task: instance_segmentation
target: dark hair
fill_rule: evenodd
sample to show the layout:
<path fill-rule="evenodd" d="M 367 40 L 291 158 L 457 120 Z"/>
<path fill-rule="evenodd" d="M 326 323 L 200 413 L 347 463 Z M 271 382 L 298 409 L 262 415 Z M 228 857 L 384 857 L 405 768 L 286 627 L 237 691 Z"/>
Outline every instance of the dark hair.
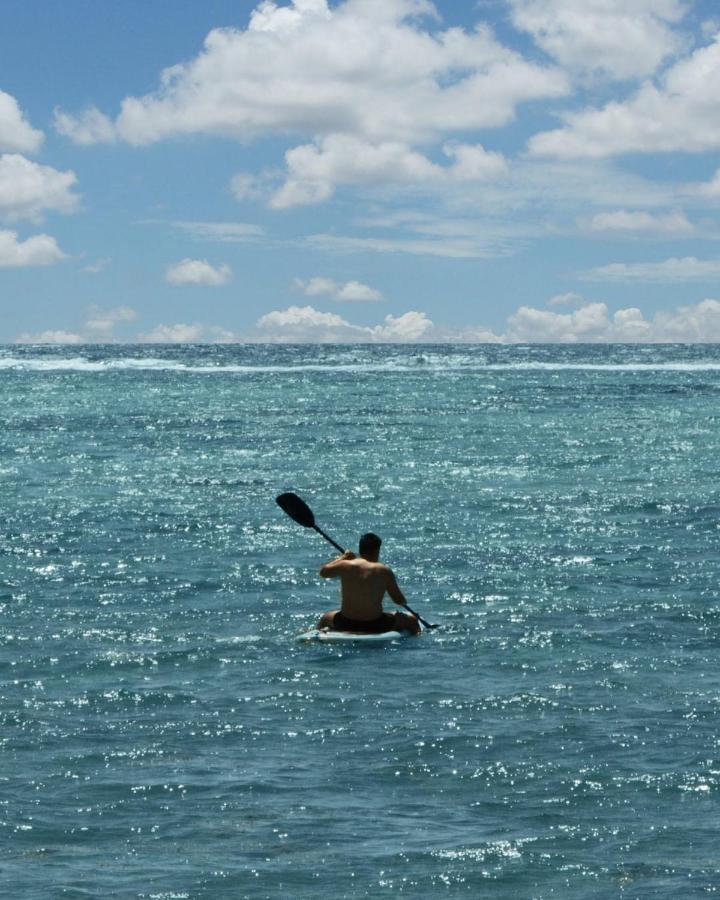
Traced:
<path fill-rule="evenodd" d="M 379 554 L 382 541 L 380 537 L 373 533 L 369 532 L 361 536 L 359 543 L 359 550 L 361 555 L 369 554 L 370 555 L 374 555 Z"/>

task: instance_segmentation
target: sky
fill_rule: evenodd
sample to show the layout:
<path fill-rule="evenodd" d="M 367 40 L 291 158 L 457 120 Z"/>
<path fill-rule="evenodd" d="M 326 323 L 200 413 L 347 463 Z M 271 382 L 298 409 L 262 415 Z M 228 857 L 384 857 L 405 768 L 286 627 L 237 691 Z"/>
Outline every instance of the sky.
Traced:
<path fill-rule="evenodd" d="M 416 342 L 714 342 L 720 339 L 720 9 L 716 0 L 271 0 L 125 0 L 115 3 L 86 0 L 2 0 L 0 38 L 0 343 L 311 341 Z"/>

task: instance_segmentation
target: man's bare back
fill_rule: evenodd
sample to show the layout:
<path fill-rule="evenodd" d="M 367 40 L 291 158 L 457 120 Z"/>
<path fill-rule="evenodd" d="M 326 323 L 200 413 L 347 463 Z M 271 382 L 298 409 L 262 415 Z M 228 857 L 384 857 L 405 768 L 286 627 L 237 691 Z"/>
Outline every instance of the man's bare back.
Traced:
<path fill-rule="evenodd" d="M 341 609 L 326 613 L 320 620 L 319 627 L 338 627 L 337 615 L 341 629 L 350 628 L 356 623 L 361 629 L 361 623 L 376 624 L 379 630 L 399 629 L 419 632 L 419 625 L 415 617 L 401 613 L 389 614 L 383 611 L 382 601 L 386 591 L 395 603 L 404 607 L 407 602 L 391 569 L 377 560 L 379 545 L 376 552 L 364 551 L 357 557 L 350 551 L 322 566 L 319 574 L 325 578 L 339 577 L 341 581 Z"/>

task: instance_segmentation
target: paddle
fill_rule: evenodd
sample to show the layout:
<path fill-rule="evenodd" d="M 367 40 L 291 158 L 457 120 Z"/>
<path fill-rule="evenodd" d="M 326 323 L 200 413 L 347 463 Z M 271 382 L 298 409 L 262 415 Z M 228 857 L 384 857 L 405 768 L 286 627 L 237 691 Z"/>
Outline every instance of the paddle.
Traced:
<path fill-rule="evenodd" d="M 276 498 L 276 502 L 287 515 L 299 524 L 306 528 L 312 528 L 336 548 L 341 554 L 345 552 L 343 548 L 323 531 L 316 523 L 313 512 L 301 498 L 292 492 L 288 492 L 280 495 Z M 432 629 L 438 626 L 429 623 L 407 605 L 406 609 L 417 618 L 420 623 L 428 629 Z"/>

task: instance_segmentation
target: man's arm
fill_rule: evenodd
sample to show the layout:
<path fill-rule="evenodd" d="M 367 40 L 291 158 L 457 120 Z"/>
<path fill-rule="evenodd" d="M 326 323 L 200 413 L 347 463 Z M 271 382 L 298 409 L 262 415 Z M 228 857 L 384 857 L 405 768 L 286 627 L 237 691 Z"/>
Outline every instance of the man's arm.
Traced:
<path fill-rule="evenodd" d="M 397 582 L 394 574 L 389 567 L 386 571 L 386 590 L 392 600 L 398 605 L 406 607 L 407 605 L 407 601 Z"/>
<path fill-rule="evenodd" d="M 355 559 L 355 554 L 351 551 L 347 550 L 339 557 L 328 562 L 321 567 L 319 571 L 320 577 L 327 578 L 339 577 L 348 567 L 346 562 Z"/>

